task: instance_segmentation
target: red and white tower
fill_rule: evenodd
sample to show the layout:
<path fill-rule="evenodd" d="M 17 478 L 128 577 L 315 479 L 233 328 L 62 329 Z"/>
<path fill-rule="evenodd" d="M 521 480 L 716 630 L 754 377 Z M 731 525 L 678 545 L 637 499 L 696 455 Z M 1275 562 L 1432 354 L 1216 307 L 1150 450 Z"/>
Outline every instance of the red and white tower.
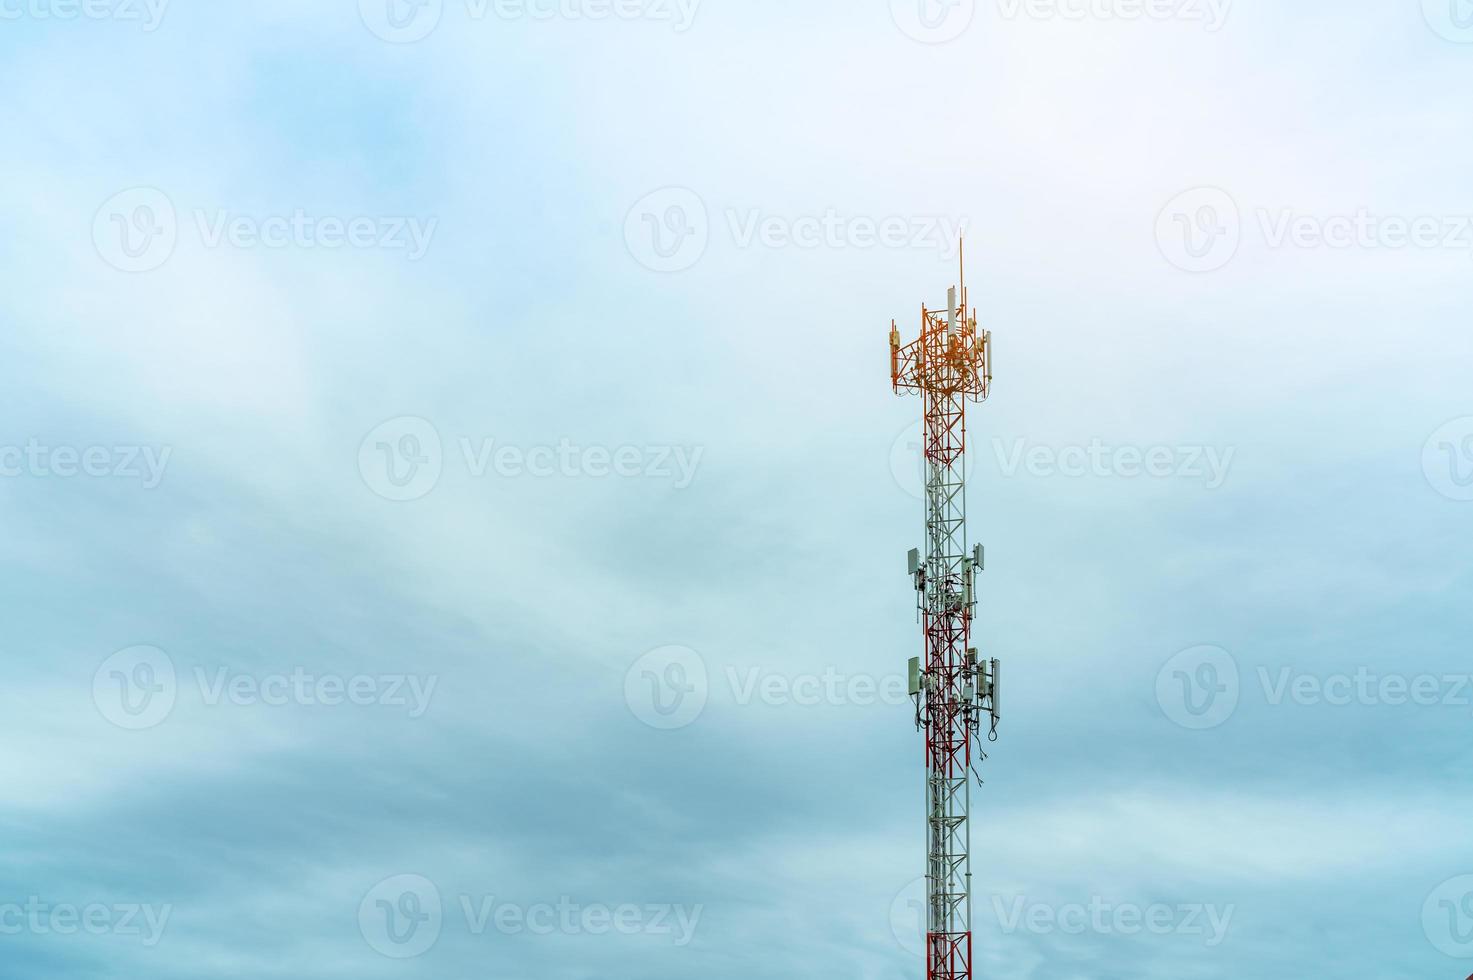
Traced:
<path fill-rule="evenodd" d="M 966 402 L 981 402 L 988 397 L 992 373 L 991 331 L 979 330 L 975 310 L 968 307 L 963 267 L 961 282 L 948 290 L 946 309 L 937 312 L 922 306 L 920 337 L 905 345 L 893 320 L 890 335 L 892 384 L 897 393 L 917 393 L 922 397 L 924 424 L 925 548 L 910 551 L 909 570 L 916 587 L 925 654 L 910 661 L 910 691 L 916 706 L 917 726 L 925 731 L 927 786 L 927 908 L 926 973 L 928 980 L 968 980 L 972 977 L 970 783 L 975 765 L 986 757 L 980 746 L 984 724 L 988 741 L 997 740 L 999 661 L 980 659 L 969 638 L 976 609 L 977 579 L 984 565 L 983 547 L 967 548 L 965 494 Z"/>

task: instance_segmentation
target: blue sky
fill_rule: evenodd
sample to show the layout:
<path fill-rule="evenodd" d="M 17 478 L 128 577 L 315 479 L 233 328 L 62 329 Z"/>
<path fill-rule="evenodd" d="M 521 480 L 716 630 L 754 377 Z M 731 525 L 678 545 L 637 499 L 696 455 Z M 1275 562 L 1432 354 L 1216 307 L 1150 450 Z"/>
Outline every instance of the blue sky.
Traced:
<path fill-rule="evenodd" d="M 8 682 L 0 690 L 0 976 L 98 978 L 900 978 L 920 975 L 911 904 L 923 850 L 921 746 L 896 685 L 919 646 L 903 555 L 921 536 L 910 444 L 920 405 L 888 391 L 886 332 L 943 300 L 964 228 L 969 288 L 999 351 L 993 398 L 972 415 L 971 534 L 989 547 L 978 641 L 1005 664 L 1006 719 L 975 796 L 978 975 L 1017 980 L 1348 977 L 1417 980 L 1473 973 L 1473 659 L 1469 655 L 1473 457 L 1467 305 L 1473 290 L 1473 192 L 1466 178 L 1473 11 L 1431 0 L 1374 5 L 1171 2 L 692 2 L 195 3 L 0 1 L 0 261 L 0 548 Z"/>

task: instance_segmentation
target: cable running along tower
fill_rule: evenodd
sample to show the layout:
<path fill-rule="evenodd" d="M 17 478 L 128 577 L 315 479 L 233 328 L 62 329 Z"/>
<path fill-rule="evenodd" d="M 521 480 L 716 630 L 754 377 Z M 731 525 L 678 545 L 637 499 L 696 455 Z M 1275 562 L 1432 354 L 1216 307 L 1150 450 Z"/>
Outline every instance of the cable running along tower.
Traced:
<path fill-rule="evenodd" d="M 986 756 L 980 745 L 985 725 L 986 739 L 996 741 L 999 721 L 999 661 L 980 659 L 969 639 L 976 608 L 977 578 L 984 566 L 984 547 L 967 548 L 965 495 L 966 403 L 986 400 L 992 376 L 991 331 L 979 330 L 975 309 L 968 308 L 963 262 L 959 283 L 948 290 L 946 308 L 940 312 L 922 306 L 920 337 L 905 345 L 893 320 L 890 335 L 892 385 L 897 394 L 917 393 L 922 397 L 925 512 L 925 548 L 909 552 L 909 571 L 917 593 L 918 615 L 924 638 L 924 655 L 909 661 L 909 689 L 915 704 L 917 728 L 925 732 L 927 837 L 926 974 L 928 980 L 968 980 L 972 977 L 970 779 Z"/>

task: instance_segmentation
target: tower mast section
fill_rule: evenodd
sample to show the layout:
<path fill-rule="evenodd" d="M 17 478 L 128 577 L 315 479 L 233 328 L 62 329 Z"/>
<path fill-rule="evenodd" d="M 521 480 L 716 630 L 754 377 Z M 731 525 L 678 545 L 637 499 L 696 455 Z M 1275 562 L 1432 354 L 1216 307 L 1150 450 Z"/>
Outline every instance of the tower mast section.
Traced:
<path fill-rule="evenodd" d="M 920 336 L 905 345 L 893 319 L 890 334 L 892 385 L 897 394 L 919 394 L 922 400 L 925 503 L 925 549 L 912 549 L 909 558 L 925 652 L 910 662 L 910 692 L 915 703 L 917 726 L 925 733 L 927 850 L 926 971 L 927 980 L 968 980 L 972 977 L 970 783 L 975 764 L 986 757 L 980 746 L 984 723 L 988 740 L 995 740 L 999 721 L 998 660 L 982 660 L 970 641 L 976 607 L 978 576 L 985 562 L 981 545 L 968 549 L 965 488 L 966 404 L 987 399 L 992 378 L 992 332 L 979 328 L 975 310 L 968 305 L 963 258 L 957 284 L 949 288 L 943 311 L 922 306 Z"/>

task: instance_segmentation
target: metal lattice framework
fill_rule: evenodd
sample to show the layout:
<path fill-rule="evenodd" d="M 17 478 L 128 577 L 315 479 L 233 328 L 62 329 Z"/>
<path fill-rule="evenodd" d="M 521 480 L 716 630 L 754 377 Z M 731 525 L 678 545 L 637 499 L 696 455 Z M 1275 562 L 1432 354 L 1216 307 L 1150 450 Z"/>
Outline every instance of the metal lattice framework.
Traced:
<path fill-rule="evenodd" d="M 910 562 L 925 643 L 924 657 L 911 660 L 911 687 L 918 726 L 925 731 L 927 778 L 927 918 L 926 965 L 928 980 L 970 980 L 972 973 L 970 826 L 970 781 L 975 761 L 986 759 L 977 742 L 984 716 L 989 719 L 987 737 L 995 740 L 998 721 L 998 661 L 980 661 L 969 640 L 975 610 L 976 576 L 983 564 L 982 548 L 967 551 L 965 494 L 966 402 L 986 400 L 991 382 L 991 333 L 979 330 L 974 309 L 969 311 L 964 278 L 948 292 L 947 309 L 939 312 L 922 307 L 920 337 L 904 346 L 893 320 L 890 333 L 892 385 L 897 393 L 920 393 L 924 410 L 925 552 L 911 551 Z"/>

